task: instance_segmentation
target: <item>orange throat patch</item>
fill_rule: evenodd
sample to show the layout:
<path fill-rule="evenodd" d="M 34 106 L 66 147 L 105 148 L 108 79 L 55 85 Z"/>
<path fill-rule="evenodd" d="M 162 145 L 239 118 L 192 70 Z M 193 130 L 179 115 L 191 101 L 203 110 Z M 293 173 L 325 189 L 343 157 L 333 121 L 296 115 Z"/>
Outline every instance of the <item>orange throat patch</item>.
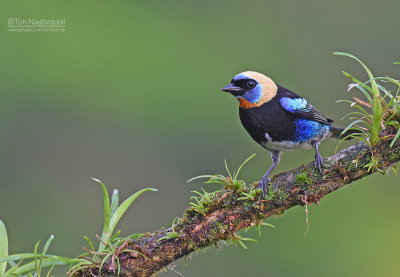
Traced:
<path fill-rule="evenodd" d="M 239 102 L 239 107 L 242 108 L 248 109 L 250 108 L 254 108 L 259 106 L 261 106 L 256 103 L 252 103 L 247 100 L 246 99 L 242 97 L 238 97 L 237 99 Z"/>

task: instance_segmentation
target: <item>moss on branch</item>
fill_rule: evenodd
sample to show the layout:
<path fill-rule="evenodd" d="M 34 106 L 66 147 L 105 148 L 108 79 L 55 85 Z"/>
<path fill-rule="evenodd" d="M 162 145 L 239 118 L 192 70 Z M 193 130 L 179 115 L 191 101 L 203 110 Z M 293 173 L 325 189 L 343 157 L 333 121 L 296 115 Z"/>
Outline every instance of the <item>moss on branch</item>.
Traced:
<path fill-rule="evenodd" d="M 233 240 L 238 239 L 236 232 L 244 228 L 259 225 L 265 219 L 273 215 L 277 215 L 294 206 L 319 202 L 324 196 L 340 188 L 375 172 L 386 172 L 400 161 L 400 140 L 390 147 L 391 140 L 396 132 L 396 128 L 390 127 L 380 134 L 382 139 L 372 150 L 364 143 L 360 142 L 325 159 L 325 164 L 322 175 L 314 167 L 314 162 L 302 165 L 289 171 L 280 173 L 273 176 L 271 182 L 279 185 L 280 189 L 269 193 L 263 200 L 255 189 L 258 183 L 253 184 L 251 188 L 244 186 L 226 186 L 223 190 L 208 194 L 206 201 L 201 202 L 202 208 L 201 212 L 194 207 L 187 209 L 182 217 L 176 225 L 167 229 L 163 228 L 153 233 L 147 233 L 137 240 L 129 241 L 123 245 L 125 249 L 136 250 L 131 252 L 119 252 L 120 276 L 150 276 L 167 266 L 176 260 L 198 250 L 215 244 L 222 240 Z M 115 264 L 108 262 L 103 266 L 100 276 L 116 276 Z M 83 271 L 77 273 L 81 276 L 92 276 L 100 274 L 94 271 Z"/>

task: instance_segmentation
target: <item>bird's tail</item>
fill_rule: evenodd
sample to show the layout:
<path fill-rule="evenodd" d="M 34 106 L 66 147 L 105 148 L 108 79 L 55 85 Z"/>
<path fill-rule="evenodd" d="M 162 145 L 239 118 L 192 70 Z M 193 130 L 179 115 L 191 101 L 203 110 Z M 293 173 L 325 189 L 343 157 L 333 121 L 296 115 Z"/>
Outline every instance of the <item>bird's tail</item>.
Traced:
<path fill-rule="evenodd" d="M 332 137 L 339 139 L 342 139 L 352 134 L 361 134 L 362 132 L 358 130 L 351 129 L 347 130 L 343 135 L 342 133 L 344 130 L 344 128 L 340 128 L 331 126 L 330 130 L 332 134 Z M 353 138 L 351 137 L 349 137 L 345 139 L 348 140 Z"/>

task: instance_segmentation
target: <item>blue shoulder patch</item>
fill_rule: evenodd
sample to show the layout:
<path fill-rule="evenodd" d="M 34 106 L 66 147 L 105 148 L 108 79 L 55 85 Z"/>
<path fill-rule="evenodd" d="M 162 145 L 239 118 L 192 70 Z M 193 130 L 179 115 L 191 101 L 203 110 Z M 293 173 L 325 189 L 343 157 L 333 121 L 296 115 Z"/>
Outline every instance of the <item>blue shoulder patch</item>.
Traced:
<path fill-rule="evenodd" d="M 285 110 L 286 110 L 293 113 L 297 111 L 306 111 L 304 112 L 310 111 L 310 104 L 307 108 L 308 101 L 303 98 L 295 98 L 283 97 L 279 100 L 281 105 Z"/>

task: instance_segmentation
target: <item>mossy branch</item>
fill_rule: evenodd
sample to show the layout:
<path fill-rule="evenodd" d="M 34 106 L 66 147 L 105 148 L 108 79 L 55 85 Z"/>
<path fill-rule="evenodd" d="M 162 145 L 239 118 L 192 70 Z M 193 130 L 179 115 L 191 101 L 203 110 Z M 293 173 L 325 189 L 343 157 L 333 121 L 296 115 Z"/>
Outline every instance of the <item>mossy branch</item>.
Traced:
<path fill-rule="evenodd" d="M 270 200 L 243 198 L 243 193 L 249 188 L 238 188 L 224 189 L 213 194 L 212 202 L 208 202 L 206 212 L 201 214 L 193 208 L 189 208 L 175 226 L 167 229 L 161 229 L 153 233 L 148 233 L 136 240 L 126 242 L 123 246 L 125 251 L 118 250 L 120 276 L 150 276 L 167 266 L 176 260 L 202 248 L 217 244 L 222 240 L 238 240 L 236 232 L 244 228 L 261 224 L 263 220 L 273 215 L 279 215 L 289 208 L 299 205 L 317 203 L 326 195 L 340 188 L 375 172 L 386 172 L 400 161 L 400 139 L 390 148 L 390 144 L 396 132 L 395 127 L 390 127 L 380 134 L 381 141 L 372 149 L 360 142 L 325 159 L 325 164 L 322 175 L 314 167 L 314 162 L 303 165 L 286 172 L 279 173 L 272 177 L 272 182 L 279 185 L 281 189 L 268 198 Z M 117 271 L 115 263 L 109 262 L 104 264 L 100 275 L 95 269 L 78 272 L 78 276 L 115 276 Z"/>

